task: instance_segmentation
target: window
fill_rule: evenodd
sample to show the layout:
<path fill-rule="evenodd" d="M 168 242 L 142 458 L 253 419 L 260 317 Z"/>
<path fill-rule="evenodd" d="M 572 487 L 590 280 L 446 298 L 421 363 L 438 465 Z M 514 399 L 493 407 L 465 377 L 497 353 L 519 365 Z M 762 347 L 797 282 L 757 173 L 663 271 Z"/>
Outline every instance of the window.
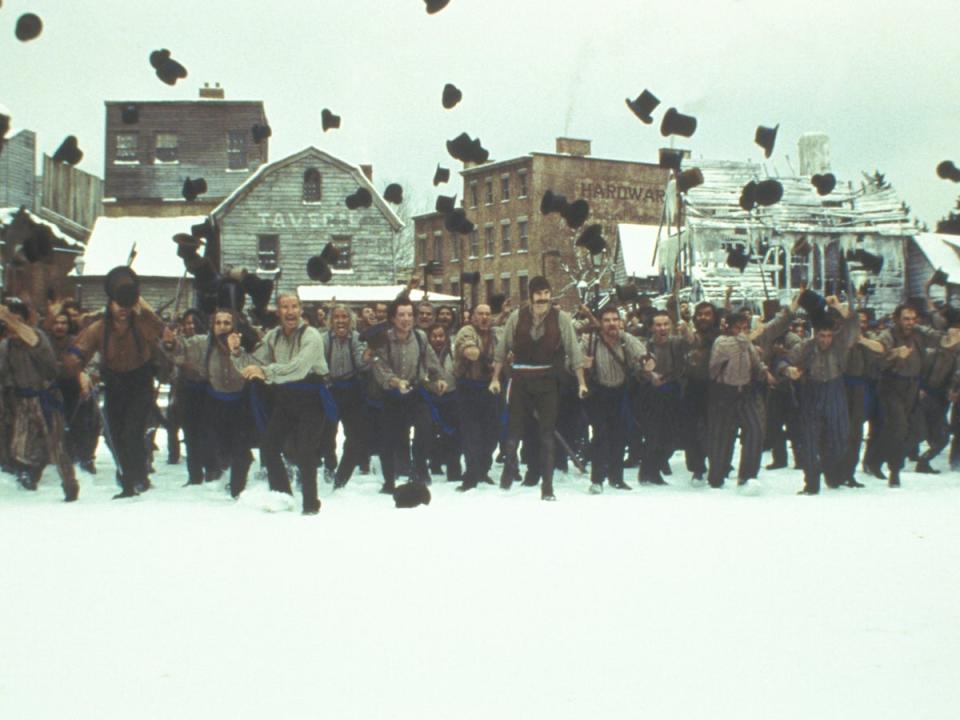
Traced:
<path fill-rule="evenodd" d="M 509 224 L 501 224 L 501 254 L 509 254 L 511 251 L 511 229 Z"/>
<path fill-rule="evenodd" d="M 495 286 L 493 278 L 486 278 L 485 283 L 486 299 L 488 303 L 492 297 L 495 293 Z"/>
<path fill-rule="evenodd" d="M 470 183 L 470 193 L 471 207 L 475 208 L 478 204 L 478 192 L 477 185 L 476 181 Z"/>
<path fill-rule="evenodd" d="M 518 277 L 520 301 L 526 300 L 528 293 L 528 278 L 525 274 Z"/>
<path fill-rule="evenodd" d="M 469 246 L 469 257 L 474 258 L 479 256 L 479 232 L 475 229 L 470 233 Z"/>
<path fill-rule="evenodd" d="M 501 278 L 501 292 L 509 299 L 511 292 L 511 280 L 509 276 Z"/>
<path fill-rule="evenodd" d="M 433 292 L 439 294 L 443 293 L 443 280 L 435 280 L 434 285 Z"/>
<path fill-rule="evenodd" d="M 322 177 L 319 171 L 315 168 L 309 168 L 304 172 L 303 183 L 303 203 L 316 203 L 322 201 Z"/>
<path fill-rule="evenodd" d="M 419 264 L 425 264 L 427 261 L 427 239 L 425 235 L 418 236 L 417 245 L 417 255 L 419 258 Z"/>
<path fill-rule="evenodd" d="M 518 221 L 518 252 L 528 252 L 528 238 L 527 231 L 528 223 L 526 220 Z"/>
<path fill-rule="evenodd" d="M 227 145 L 227 166 L 229 170 L 247 170 L 247 132 L 237 130 L 228 132 Z"/>
<path fill-rule="evenodd" d="M 120 163 L 130 162 L 134 163 L 138 162 L 138 133 L 118 133 L 115 137 L 115 162 Z"/>
<path fill-rule="evenodd" d="M 494 202 L 493 189 L 493 180 L 489 177 L 485 182 L 485 187 L 484 191 L 485 195 L 485 204 L 491 204 Z"/>
<path fill-rule="evenodd" d="M 485 248 L 485 256 L 493 256 L 495 248 L 494 239 L 494 230 L 492 226 L 488 226 L 484 228 Z"/>
<path fill-rule="evenodd" d="M 267 235 L 258 235 L 258 269 L 265 271 L 274 271 L 278 269 L 279 263 L 279 235 L 273 234 Z"/>
<path fill-rule="evenodd" d="M 501 201 L 504 202 L 510 200 L 510 179 L 509 175 L 501 176 Z"/>
<path fill-rule="evenodd" d="M 332 267 L 333 270 L 343 270 L 347 271 L 352 270 L 352 236 L 338 235 L 332 235 L 331 242 L 339 252 L 339 256 L 337 261 Z"/>
<path fill-rule="evenodd" d="M 459 281 L 453 281 L 452 279 L 450 289 L 451 287 L 450 294 L 458 297 L 460 294 L 460 286 Z"/>
<path fill-rule="evenodd" d="M 451 236 L 451 262 L 459 262 L 462 248 L 462 236 L 458 233 L 453 233 Z"/>
<path fill-rule="evenodd" d="M 155 137 L 155 161 L 158 163 L 178 163 L 178 136 L 174 133 L 157 133 Z"/>
<path fill-rule="evenodd" d="M 436 232 L 434 235 L 433 260 L 439 263 L 443 263 L 443 236 L 441 232 Z"/>
<path fill-rule="evenodd" d="M 524 198 L 528 196 L 527 172 L 521 171 L 518 175 L 519 188 L 519 192 L 518 197 Z"/>

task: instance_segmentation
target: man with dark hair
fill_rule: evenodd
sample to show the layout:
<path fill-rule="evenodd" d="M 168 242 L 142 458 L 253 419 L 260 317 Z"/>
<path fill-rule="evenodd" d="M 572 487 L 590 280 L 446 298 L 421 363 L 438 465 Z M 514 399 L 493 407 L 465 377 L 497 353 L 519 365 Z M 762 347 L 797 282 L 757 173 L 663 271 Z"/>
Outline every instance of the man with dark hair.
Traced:
<path fill-rule="evenodd" d="M 426 333 L 434 323 L 434 309 L 432 303 L 426 300 L 423 300 L 416 305 L 416 322 L 417 328 Z"/>
<path fill-rule="evenodd" d="M 927 349 L 924 355 L 924 364 L 919 383 L 918 398 L 910 420 L 911 432 L 910 445 L 918 446 L 925 441 L 928 447 L 918 456 L 915 471 L 924 474 L 939 474 L 930 464 L 949 443 L 949 430 L 947 415 L 951 402 L 950 395 L 956 385 L 955 371 L 957 364 L 957 346 L 946 348 L 936 345 Z M 953 313 L 941 315 L 945 327 L 960 327 L 960 319 Z"/>
<path fill-rule="evenodd" d="M 840 466 L 839 474 L 841 483 L 854 487 L 863 486 L 854 477 L 860 457 L 864 434 L 863 426 L 867 419 L 873 417 L 873 409 L 876 404 L 876 390 L 874 378 L 875 371 L 884 351 L 883 346 L 868 335 L 870 319 L 869 311 L 859 308 L 857 315 L 860 340 L 849 349 L 844 370 L 844 379 L 849 421 L 849 432 L 847 445 Z"/>
<path fill-rule="evenodd" d="M 707 451 L 706 447 L 709 385 L 709 361 L 713 344 L 720 332 L 717 308 L 711 302 L 703 301 L 694 306 L 693 329 L 686 359 L 686 391 L 684 395 L 682 432 L 685 436 L 685 457 L 687 470 L 692 473 L 694 481 L 702 482 L 707 471 L 706 460 Z"/>
<path fill-rule="evenodd" d="M 445 386 L 444 392 L 433 392 L 425 388 L 423 395 L 431 415 L 434 429 L 430 462 L 430 470 L 432 474 L 441 474 L 445 469 L 448 482 L 461 482 L 462 476 L 459 414 L 456 399 L 456 380 L 454 372 L 454 361 L 451 344 L 446 327 L 435 322 L 427 331 L 428 341 L 435 354 L 438 364 L 438 379 L 443 379 Z"/>
<path fill-rule="evenodd" d="M 291 459 L 299 468 L 303 515 L 316 515 L 321 507 L 317 486 L 318 449 L 324 423 L 335 419 L 335 409 L 324 382 L 328 369 L 324 355 L 322 334 L 302 319 L 300 302 L 296 293 L 279 294 L 278 305 L 280 325 L 270 330 L 252 353 L 243 350 L 240 333 L 235 332 L 229 336 L 228 343 L 235 366 L 247 381 L 259 380 L 276 389 L 272 409 L 261 437 L 261 460 L 266 467 L 271 490 L 292 495 L 291 485 L 282 457 L 283 449 L 289 448 Z"/>
<path fill-rule="evenodd" d="M 431 383 L 440 394 L 446 390 L 446 384 L 439 376 L 438 362 L 424 332 L 414 326 L 414 306 L 407 296 L 402 296 L 388 306 L 387 317 L 391 324 L 386 339 L 373 358 L 373 369 L 375 381 L 384 392 L 383 422 L 380 455 L 384 483 L 381 492 L 390 493 L 394 492 L 399 455 L 405 454 L 411 425 L 414 429 L 412 481 L 428 484 L 430 480 L 427 468 L 427 458 L 431 447 L 432 421 L 427 407 L 419 391 L 420 387 Z"/>
<path fill-rule="evenodd" d="M 504 464 L 500 487 L 508 490 L 514 477 L 518 475 L 516 451 L 528 414 L 532 414 L 539 425 L 541 456 L 541 496 L 543 500 L 555 500 L 553 485 L 554 455 L 554 438 L 559 400 L 558 379 L 565 364 L 573 368 L 577 378 L 579 398 L 584 398 L 588 391 L 584 377 L 583 358 L 570 314 L 551 307 L 551 288 L 546 278 L 537 275 L 527 284 L 531 303 L 512 312 L 504 327 L 504 342 L 496 347 L 494 368 L 489 390 L 496 395 L 500 392 L 499 376 L 508 354 L 513 353 L 512 377 L 508 391 L 509 417 L 508 438 L 504 445 Z"/>

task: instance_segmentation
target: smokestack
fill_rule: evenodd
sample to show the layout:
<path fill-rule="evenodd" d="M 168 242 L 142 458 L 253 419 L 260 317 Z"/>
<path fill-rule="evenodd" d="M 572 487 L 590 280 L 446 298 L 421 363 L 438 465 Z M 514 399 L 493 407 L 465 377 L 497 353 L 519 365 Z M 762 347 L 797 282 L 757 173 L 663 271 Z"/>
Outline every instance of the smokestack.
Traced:
<path fill-rule="evenodd" d="M 219 82 L 215 82 L 215 87 L 211 88 L 209 83 L 204 83 L 203 87 L 199 89 L 199 97 L 202 99 L 225 99 L 225 90 L 221 87 Z"/>
<path fill-rule="evenodd" d="M 804 133 L 799 139 L 798 143 L 799 163 L 799 173 L 803 176 L 809 176 L 831 172 L 829 138 L 825 133 Z"/>
<path fill-rule="evenodd" d="M 556 153 L 583 157 L 590 156 L 591 152 L 591 140 L 586 140 L 560 137 L 556 139 Z"/>

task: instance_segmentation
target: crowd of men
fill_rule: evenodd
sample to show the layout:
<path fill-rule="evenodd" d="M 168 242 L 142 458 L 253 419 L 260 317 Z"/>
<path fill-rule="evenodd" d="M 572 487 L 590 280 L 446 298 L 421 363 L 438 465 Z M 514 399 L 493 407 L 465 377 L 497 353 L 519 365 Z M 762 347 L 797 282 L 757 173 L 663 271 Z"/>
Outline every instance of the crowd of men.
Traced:
<path fill-rule="evenodd" d="M 318 476 L 340 491 L 358 474 L 371 474 L 371 456 L 378 456 L 384 494 L 425 487 L 439 474 L 465 492 L 494 481 L 494 464 L 500 464 L 498 487 L 539 486 L 542 500 L 555 500 L 554 471 L 589 465 L 589 493 L 632 490 L 625 471 L 635 468 L 639 484 L 665 485 L 672 456 L 682 451 L 691 482 L 719 489 L 732 475 L 740 487 L 760 476 L 763 451 L 770 451 L 768 470 L 795 466 L 802 474 L 801 494 L 817 494 L 821 488 L 860 487 L 858 467 L 896 488 L 908 458 L 919 473 L 936 473 L 930 462 L 949 445 L 949 467 L 960 467 L 958 426 L 960 311 L 928 302 L 903 304 L 881 319 L 868 308 L 806 291 L 761 319 L 747 309 L 702 302 L 691 308 L 673 298 L 663 310 L 646 303 L 619 308 L 615 300 L 569 313 L 557 307 L 548 280 L 537 276 L 528 285 L 529 297 L 514 310 L 501 295 L 466 311 L 400 297 L 354 310 L 340 303 L 305 310 L 296 294 L 279 294 L 269 328 L 255 326 L 233 305 L 206 315 L 192 309 L 174 322 L 164 321 L 140 295 L 117 291 L 102 312 L 87 315 L 75 302 L 52 303 L 43 315 L 14 298 L 0 305 L 4 334 L 0 349 L 0 463 L 26 490 L 35 490 L 46 465 L 56 465 L 67 502 L 79 498 L 76 467 L 93 474 L 98 440 L 102 435 L 116 463 L 120 499 L 149 491 L 157 427 L 168 430 L 167 462 L 179 462 L 182 432 L 187 485 L 227 478 L 233 498 L 244 492 L 257 448 L 271 490 L 291 494 L 298 483 L 305 515 L 319 511 Z M 171 387 L 164 413 L 158 409 L 158 385 Z M 739 438 L 739 465 L 732 463 Z"/>

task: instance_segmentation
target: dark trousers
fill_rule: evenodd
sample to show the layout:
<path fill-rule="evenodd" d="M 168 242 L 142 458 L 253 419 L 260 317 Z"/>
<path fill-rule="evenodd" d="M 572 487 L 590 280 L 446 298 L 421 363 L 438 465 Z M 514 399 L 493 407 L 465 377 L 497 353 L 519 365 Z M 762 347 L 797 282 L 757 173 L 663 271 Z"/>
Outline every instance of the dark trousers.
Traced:
<path fill-rule="evenodd" d="M 542 479 L 542 493 L 546 495 L 553 493 L 554 447 L 554 432 L 556 428 L 559 399 L 557 380 L 553 371 L 526 374 L 518 373 L 512 378 L 509 393 L 509 408 L 508 437 L 504 449 L 505 461 L 504 468 L 505 472 L 516 471 L 516 449 L 523 432 L 528 415 L 534 416 L 538 427 L 537 436 L 539 440 L 539 473 Z"/>
<path fill-rule="evenodd" d="M 145 438 L 147 424 L 154 411 L 154 398 L 153 375 L 150 367 L 145 365 L 132 371 L 122 373 L 108 372 L 104 374 L 105 386 L 104 410 L 118 467 L 120 485 L 124 491 L 131 492 L 148 487 L 148 456 Z"/>
<path fill-rule="evenodd" d="M 278 385 L 269 419 L 261 441 L 261 460 L 267 468 L 270 488 L 275 491 L 292 494 L 292 490 L 282 457 L 284 446 L 289 448 L 290 458 L 299 469 L 304 511 L 313 511 L 319 509 L 317 482 L 317 450 L 324 423 L 323 406 L 318 393 L 314 391 L 291 388 Z"/>
<path fill-rule="evenodd" d="M 644 407 L 641 415 L 642 419 L 644 438 L 639 475 L 640 481 L 659 480 L 662 466 L 667 463 L 677 447 L 681 445 L 680 438 L 680 422 L 682 411 L 682 389 L 678 383 L 666 383 L 659 386 L 649 386 L 644 394 Z"/>
<path fill-rule="evenodd" d="M 389 487 L 394 485 L 398 470 L 396 461 L 400 455 L 407 452 L 411 426 L 415 432 L 412 446 L 413 460 L 412 479 L 424 483 L 429 477 L 427 470 L 427 457 L 431 447 L 432 423 L 429 412 L 418 390 L 414 389 L 405 395 L 399 395 L 392 392 L 385 393 L 382 420 L 382 444 L 380 450 L 381 467 L 385 483 Z"/>
<path fill-rule="evenodd" d="M 101 423 L 96 402 L 96 396 L 92 394 L 84 400 L 80 399 L 79 382 L 72 380 L 59 382 L 64 401 L 64 419 L 67 424 L 66 445 L 71 460 L 75 462 L 86 462 L 94 459 L 101 429 Z"/>
<path fill-rule="evenodd" d="M 928 447 L 920 456 L 921 460 L 929 461 L 938 456 L 949 442 L 949 428 L 947 420 L 947 414 L 950 404 L 945 391 L 928 390 L 920 393 L 919 397 L 914 409 L 911 425 L 913 429 L 913 439 L 916 444 L 926 441 Z"/>
<path fill-rule="evenodd" d="M 591 388 L 585 404 L 592 429 L 590 483 L 601 485 L 606 478 L 613 486 L 623 483 L 624 453 L 629 421 L 628 395 L 626 386 L 612 388 L 594 384 Z"/>
<path fill-rule="evenodd" d="M 896 377 L 889 374 L 883 374 L 879 385 L 878 392 L 882 422 L 878 451 L 880 460 L 887 462 L 891 471 L 898 472 L 902 469 L 908 446 L 909 420 L 917 400 L 918 384 L 916 379 Z"/>
<path fill-rule="evenodd" d="M 683 401 L 683 411 L 681 432 L 685 450 L 685 459 L 687 470 L 696 475 L 702 476 L 706 471 L 706 448 L 708 408 L 709 382 L 702 380 L 688 379 Z"/>
<path fill-rule="evenodd" d="M 461 480 L 462 470 L 460 461 L 461 451 L 461 437 L 458 401 L 455 392 L 449 392 L 441 396 L 428 392 L 429 401 L 433 404 L 433 409 L 427 408 L 431 415 L 433 428 L 431 453 L 429 459 L 431 467 L 445 468 L 447 480 Z"/>
<path fill-rule="evenodd" d="M 216 436 L 206 432 L 206 425 L 204 421 L 204 409 L 207 399 L 205 383 L 181 382 L 178 388 L 178 418 L 183 431 L 189 484 L 200 484 L 204 481 L 204 469 L 213 470 L 216 463 L 211 459 L 217 456 Z"/>
<path fill-rule="evenodd" d="M 756 477 L 759 471 L 763 440 L 762 425 L 754 390 L 751 385 L 739 387 L 714 382 L 710 388 L 710 403 L 708 421 L 708 432 L 709 482 L 711 486 L 718 487 L 722 486 L 731 463 L 738 429 L 740 433 L 741 450 L 738 477 L 740 483 Z"/>
<path fill-rule="evenodd" d="M 794 388 L 789 381 L 784 380 L 781 384 L 769 391 L 766 396 L 766 417 L 765 434 L 766 446 L 770 449 L 773 465 L 784 466 L 788 464 L 787 443 L 788 438 L 793 448 L 795 457 L 799 457 L 798 449 L 801 443 L 797 426 L 798 414 L 798 409 L 794 394 Z"/>
<path fill-rule="evenodd" d="M 864 425 L 867 414 L 867 399 L 868 387 L 866 378 L 850 377 L 845 379 L 845 389 L 847 405 L 849 431 L 846 449 L 838 471 L 842 480 L 853 479 L 858 464 L 864 437 Z"/>
<path fill-rule="evenodd" d="M 802 437 L 800 448 L 801 465 L 804 471 L 805 489 L 812 492 L 819 491 L 821 473 L 825 474 L 828 487 L 837 487 L 842 479 L 841 472 L 847 447 L 849 431 L 849 415 L 843 378 L 839 377 L 825 382 L 806 381 L 799 384 L 801 429 Z"/>
<path fill-rule="evenodd" d="M 217 446 L 228 458 L 230 465 L 230 491 L 233 498 L 239 496 L 245 488 L 248 472 L 253 459 L 251 449 L 254 443 L 255 430 L 246 392 L 234 399 L 226 400 L 207 397 L 204 422 Z"/>
<path fill-rule="evenodd" d="M 326 467 L 336 467 L 335 481 L 342 484 L 347 482 L 366 455 L 367 435 L 366 421 L 367 415 L 362 392 L 359 381 L 346 381 L 333 384 L 332 393 L 337 406 L 344 434 L 343 454 L 338 466 L 336 462 L 336 458 L 334 454 L 334 464 Z M 331 434 L 335 441 L 335 430 Z"/>
<path fill-rule="evenodd" d="M 464 477 L 465 484 L 475 486 L 485 478 L 491 470 L 493 455 L 498 442 L 500 427 L 500 397 L 489 392 L 485 381 L 476 382 L 460 380 L 457 385 L 457 401 L 459 409 L 461 443 L 466 467 Z"/>

